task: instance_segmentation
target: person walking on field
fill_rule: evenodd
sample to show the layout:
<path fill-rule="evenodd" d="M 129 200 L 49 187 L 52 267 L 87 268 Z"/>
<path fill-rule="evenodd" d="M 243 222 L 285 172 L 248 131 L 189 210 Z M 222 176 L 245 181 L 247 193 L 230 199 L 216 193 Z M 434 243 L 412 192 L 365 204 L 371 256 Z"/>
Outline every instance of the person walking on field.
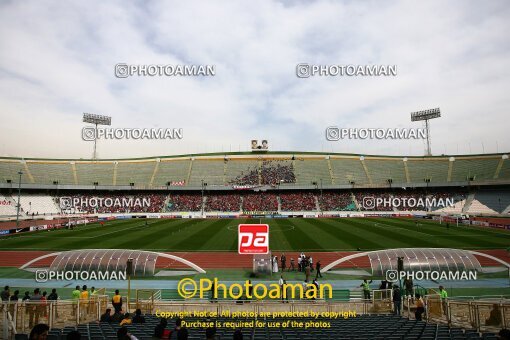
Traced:
<path fill-rule="evenodd" d="M 321 271 L 321 263 L 319 259 L 316 264 L 316 279 L 320 277 L 321 279 L 322 277 L 322 275 L 320 269 Z"/>

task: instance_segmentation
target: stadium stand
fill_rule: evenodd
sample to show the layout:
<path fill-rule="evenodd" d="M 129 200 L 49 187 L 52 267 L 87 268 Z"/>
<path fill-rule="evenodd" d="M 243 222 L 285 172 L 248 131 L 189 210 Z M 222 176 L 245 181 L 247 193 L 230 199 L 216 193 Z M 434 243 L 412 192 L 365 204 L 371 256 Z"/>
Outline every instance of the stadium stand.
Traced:
<path fill-rule="evenodd" d="M 491 190 L 483 189 L 475 192 L 475 199 L 481 204 L 482 204 L 490 209 L 499 213 L 504 213 L 510 205 L 510 192 L 503 190 L 497 190 L 499 189 Z"/>
<path fill-rule="evenodd" d="M 470 159 L 456 159 L 453 163 L 453 168 L 451 181 L 464 181 L 473 179 L 474 180 L 489 180 L 493 179 L 495 173 L 500 160 L 492 158 L 472 158 Z"/>
<path fill-rule="evenodd" d="M 493 215 L 498 213 L 496 211 L 488 207 L 479 201 L 475 199 L 473 199 L 468 209 L 467 208 L 467 213 L 479 215 L 480 214 L 489 214 Z"/>
<path fill-rule="evenodd" d="M 258 178 L 259 162 L 257 161 L 240 159 L 236 160 L 234 159 L 228 161 L 225 176 L 226 183 L 235 184 L 241 184 L 239 185 L 249 184 L 251 185 L 258 184 Z M 250 180 L 242 181 L 240 179 L 244 178 L 247 174 L 251 174 Z"/>
<path fill-rule="evenodd" d="M 317 211 L 317 205 L 315 196 L 310 192 L 294 192 L 290 193 L 280 193 L 281 209 L 283 211 Z"/>
<path fill-rule="evenodd" d="M 264 192 L 257 193 L 255 192 L 243 192 L 242 197 L 243 203 L 242 208 L 244 212 L 251 212 L 278 211 L 278 198 L 276 193 Z"/>
<path fill-rule="evenodd" d="M 351 192 L 331 192 L 327 191 L 318 196 L 319 204 L 321 211 L 352 211 L 357 210 L 355 202 L 353 200 Z"/>
<path fill-rule="evenodd" d="M 208 184 L 208 186 L 220 185 L 224 185 L 225 170 L 226 162 L 222 159 L 215 158 L 217 159 L 207 159 L 193 160 L 192 168 L 190 176 L 189 185 L 198 187 L 201 186 L 202 180 Z"/>
<path fill-rule="evenodd" d="M 302 339 L 306 340 L 327 339 L 343 340 L 352 339 L 420 339 L 424 340 L 443 339 L 484 339 L 488 340 L 497 339 L 496 334 L 491 332 L 481 333 L 473 329 L 465 329 L 432 323 L 428 323 L 394 315 L 360 315 L 355 317 L 343 318 L 328 320 L 329 327 L 315 327 L 306 329 L 302 327 L 269 327 L 268 323 L 263 327 L 242 328 L 243 339 L 266 339 L 295 340 Z M 100 340 L 117 338 L 117 331 L 121 326 L 116 323 L 99 322 L 90 322 L 74 327 L 70 326 L 63 328 L 52 328 L 48 335 L 48 339 L 65 339 L 70 332 L 76 330 L 80 333 L 82 339 L 89 339 Z M 134 323 L 126 325 L 128 332 L 140 340 L 150 340 L 159 321 L 154 315 L 144 315 L 145 323 Z M 187 328 L 187 339 L 194 340 L 205 339 L 206 328 Z M 215 339 L 233 339 L 236 329 L 218 328 L 215 332 Z M 292 318 L 298 322 L 307 323 L 318 322 L 312 318 Z M 204 322 L 204 319 L 190 317 L 183 320 L 191 324 L 198 321 Z M 175 321 L 170 319 L 166 327 L 167 331 L 174 331 Z M 210 319 L 224 324 L 233 320 L 222 317 Z M 270 321 L 281 323 L 289 319 L 275 318 Z M 255 319 L 243 318 L 242 322 L 253 322 Z M 177 338 L 176 334 L 172 334 L 171 338 Z"/>
<path fill-rule="evenodd" d="M 57 181 L 60 184 L 75 184 L 71 164 L 70 162 L 62 162 L 58 163 L 54 162 L 43 163 L 28 161 L 27 162 L 28 169 L 33 178 L 36 183 L 47 184 L 52 184 Z"/>
<path fill-rule="evenodd" d="M 22 179 L 23 183 L 52 185 L 53 183 L 75 185 L 128 185 L 133 182 L 138 188 L 158 188 L 169 185 L 173 182 L 183 183 L 187 186 L 200 187 L 202 180 L 212 186 L 237 185 L 308 185 L 322 180 L 323 185 L 387 186 L 390 178 L 396 183 L 417 183 L 422 185 L 425 179 L 430 179 L 430 183 L 501 181 L 510 181 L 510 160 L 502 154 L 462 156 L 447 157 L 401 157 L 303 153 L 297 154 L 269 153 L 255 157 L 250 153 L 227 153 L 222 155 L 208 154 L 201 155 L 138 159 L 106 160 L 102 161 L 0 158 L 0 178 L 3 183 L 17 181 L 20 169 L 24 172 Z"/>
<path fill-rule="evenodd" d="M 389 178 L 396 183 L 403 183 L 407 182 L 405 173 L 404 162 L 400 159 L 391 160 L 377 159 L 365 159 L 364 161 L 366 166 L 369 171 L 369 175 L 372 181 L 376 183 L 386 183 Z"/>
<path fill-rule="evenodd" d="M 237 194 L 222 193 L 222 194 L 207 195 L 206 199 L 205 210 L 208 211 L 237 212 L 241 211 L 241 196 Z"/>
<path fill-rule="evenodd" d="M 176 160 L 161 160 L 158 164 L 156 173 L 153 182 L 153 186 L 157 187 L 162 186 L 167 186 L 168 184 L 184 182 L 184 185 L 187 181 L 189 176 L 190 166 L 192 162 L 188 159 L 178 159 Z"/>
<path fill-rule="evenodd" d="M 166 199 L 165 210 L 166 212 L 179 211 L 202 211 L 202 203 L 203 203 L 201 194 L 197 193 L 175 194 L 170 194 L 167 200 Z"/>
<path fill-rule="evenodd" d="M 19 177 L 18 173 L 21 169 L 21 171 L 25 171 L 25 165 L 18 159 L 0 159 L 0 179 L 2 183 L 6 183 L 7 181 L 18 182 Z M 31 182 L 29 180 L 22 178 L 22 182 L 25 183 Z"/>
<path fill-rule="evenodd" d="M 139 162 L 118 162 L 116 169 L 116 173 L 114 177 L 115 185 L 130 185 L 131 183 L 135 186 L 141 185 L 142 186 L 146 186 L 150 181 L 153 174 L 156 163 L 152 160 L 153 161 Z"/>
<path fill-rule="evenodd" d="M 0 216 L 14 216 L 17 214 L 16 203 L 10 196 L 5 196 L 1 194 L 0 195 Z"/>
<path fill-rule="evenodd" d="M 153 213 L 162 211 L 166 200 L 166 194 L 136 192 L 136 194 L 119 192 L 105 193 L 94 192 L 96 193 L 78 194 L 63 196 L 56 197 L 53 201 L 59 212 L 70 213 L 95 213 L 99 214 L 104 213 Z M 63 200 L 77 201 L 77 205 L 73 203 L 70 207 L 61 207 L 59 203 Z"/>
<path fill-rule="evenodd" d="M 332 180 L 327 161 L 323 157 L 319 159 L 309 159 L 299 158 L 294 161 L 294 166 L 296 175 L 297 183 L 300 184 L 309 185 L 313 182 L 319 183 L 322 180 L 323 185 L 327 185 L 332 184 Z"/>
<path fill-rule="evenodd" d="M 58 214 L 62 212 L 59 207 L 55 202 L 54 198 L 48 195 L 26 194 L 22 194 L 20 197 L 20 204 L 22 209 L 25 214 L 29 215 L 33 213 L 36 215 L 47 215 Z"/>
<path fill-rule="evenodd" d="M 296 178 L 294 172 L 294 168 L 292 164 L 288 161 L 280 160 L 272 160 L 268 161 L 263 161 L 260 172 L 261 182 L 262 185 L 276 185 L 284 183 L 296 183 Z"/>
<path fill-rule="evenodd" d="M 438 183 L 442 183 L 447 182 L 448 178 L 449 161 L 448 158 L 440 159 L 432 159 L 422 158 L 420 159 L 408 159 L 406 163 L 409 175 L 410 182 L 423 183 L 426 179 L 430 179 L 430 182 Z"/>
<path fill-rule="evenodd" d="M 334 184 L 344 185 L 353 183 L 357 185 L 370 184 L 368 178 L 361 162 L 358 157 L 354 158 L 347 158 L 337 159 L 331 158 L 330 160 L 333 177 Z"/>
<path fill-rule="evenodd" d="M 78 184 L 85 185 L 92 185 L 97 182 L 100 185 L 114 185 L 114 168 L 115 164 L 112 162 L 76 162 L 75 165 Z"/>

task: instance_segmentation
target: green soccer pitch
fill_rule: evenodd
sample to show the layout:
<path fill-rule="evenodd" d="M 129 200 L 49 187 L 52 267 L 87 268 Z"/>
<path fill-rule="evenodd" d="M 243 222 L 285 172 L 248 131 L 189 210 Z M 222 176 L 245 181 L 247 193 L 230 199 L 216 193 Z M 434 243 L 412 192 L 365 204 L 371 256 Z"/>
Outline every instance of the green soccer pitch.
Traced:
<path fill-rule="evenodd" d="M 56 250 L 93 249 L 134 249 L 160 251 L 237 251 L 237 226 L 241 223 L 267 223 L 270 227 L 270 250 L 275 251 L 326 251 L 371 250 L 413 247 L 442 247 L 466 249 L 506 249 L 510 244 L 510 231 L 477 227 L 456 226 L 451 223 L 449 228 L 434 221 L 402 218 L 286 218 L 284 219 L 147 219 L 148 226 L 143 219 L 118 220 L 106 222 L 103 226 L 97 223 L 80 226 L 73 230 L 66 229 L 34 232 L 8 236 L 0 238 L 0 250 Z"/>

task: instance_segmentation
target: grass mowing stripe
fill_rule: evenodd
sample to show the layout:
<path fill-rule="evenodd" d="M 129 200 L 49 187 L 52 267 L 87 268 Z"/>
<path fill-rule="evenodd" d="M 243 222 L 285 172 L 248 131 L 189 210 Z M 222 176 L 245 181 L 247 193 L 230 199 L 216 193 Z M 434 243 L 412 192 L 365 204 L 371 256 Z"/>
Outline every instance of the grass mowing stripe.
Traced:
<path fill-rule="evenodd" d="M 282 233 L 288 241 L 288 243 L 293 247 L 290 249 L 279 249 L 277 244 L 270 245 L 270 249 L 281 250 L 288 250 L 303 251 L 310 248 L 315 249 L 320 249 L 323 247 L 307 234 L 301 224 L 291 222 L 291 219 L 279 219 L 276 224 L 283 226 L 290 226 L 294 225 L 295 229 L 291 230 L 287 233 Z M 271 244 L 271 237 L 270 242 Z"/>
<path fill-rule="evenodd" d="M 435 241 L 429 239 L 425 239 L 417 237 L 416 234 L 409 233 L 404 235 L 399 231 L 394 230 L 385 228 L 385 229 L 374 227 L 375 220 L 359 220 L 355 221 L 351 220 L 349 222 L 355 225 L 360 229 L 360 232 L 366 232 L 370 233 L 375 234 L 376 237 L 381 237 L 390 239 L 389 243 L 381 243 L 379 238 L 375 248 L 369 248 L 372 249 L 380 249 L 397 248 L 402 246 L 397 244 L 402 244 L 407 247 L 411 246 L 428 247 L 438 247 Z"/>
<path fill-rule="evenodd" d="M 323 249 L 352 249 L 353 245 L 343 237 L 343 230 L 340 224 L 338 228 L 334 228 L 325 221 L 324 220 L 306 219 L 304 223 L 308 224 L 314 236 L 321 244 Z M 341 234 L 338 230 L 342 230 Z"/>
<path fill-rule="evenodd" d="M 196 221 L 188 220 L 168 220 L 164 219 L 146 226 L 142 226 L 138 232 L 123 238 L 115 245 L 119 248 L 129 248 L 136 244 L 143 249 L 151 247 L 152 245 L 165 239 L 169 234 L 177 229 L 193 224 Z"/>
<path fill-rule="evenodd" d="M 182 240 L 173 246 L 173 250 L 183 250 L 185 251 L 202 249 L 205 240 L 209 238 L 219 226 L 225 226 L 228 222 L 228 220 L 223 220 L 209 220 L 203 221 L 204 227 L 199 230 L 197 230 L 192 234 Z"/>
<path fill-rule="evenodd" d="M 362 249 L 380 249 L 380 243 L 375 243 L 372 239 L 362 235 L 358 229 L 361 224 L 354 219 L 350 219 L 342 220 L 339 227 L 337 220 L 331 219 L 326 220 L 327 225 L 327 229 L 324 226 L 323 230 L 328 230 L 332 233 L 336 230 L 341 232 L 341 236 L 346 242 L 350 243 L 353 250 Z"/>

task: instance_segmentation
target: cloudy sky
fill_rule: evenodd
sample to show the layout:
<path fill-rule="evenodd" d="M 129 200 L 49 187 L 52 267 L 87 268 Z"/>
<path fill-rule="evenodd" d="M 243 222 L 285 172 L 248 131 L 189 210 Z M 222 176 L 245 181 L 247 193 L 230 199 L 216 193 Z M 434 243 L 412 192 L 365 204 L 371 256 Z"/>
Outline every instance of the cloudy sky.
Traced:
<path fill-rule="evenodd" d="M 190 153 L 248 150 L 252 139 L 268 139 L 272 150 L 313 151 L 401 155 L 423 155 L 424 140 L 345 140 L 330 142 L 325 139 L 325 127 L 358 128 L 420 128 L 422 124 L 410 122 L 410 112 L 440 106 L 443 117 L 431 122 L 432 154 L 455 154 L 510 151 L 508 127 L 510 100 L 510 8 L 507 1 L 276 1 L 91 1 L 0 1 L 0 156 L 69 158 L 91 158 L 93 143 L 82 140 L 82 112 L 111 115 L 114 128 L 183 128 L 183 140 L 99 140 L 97 155 L 101 158 L 119 158 Z M 115 78 L 114 68 L 117 63 L 172 65 L 216 65 L 216 75 L 212 77 L 138 76 Z M 322 65 L 397 65 L 398 73 L 395 77 L 356 77 L 342 76 L 298 78 L 295 71 L 298 63 Z"/>

